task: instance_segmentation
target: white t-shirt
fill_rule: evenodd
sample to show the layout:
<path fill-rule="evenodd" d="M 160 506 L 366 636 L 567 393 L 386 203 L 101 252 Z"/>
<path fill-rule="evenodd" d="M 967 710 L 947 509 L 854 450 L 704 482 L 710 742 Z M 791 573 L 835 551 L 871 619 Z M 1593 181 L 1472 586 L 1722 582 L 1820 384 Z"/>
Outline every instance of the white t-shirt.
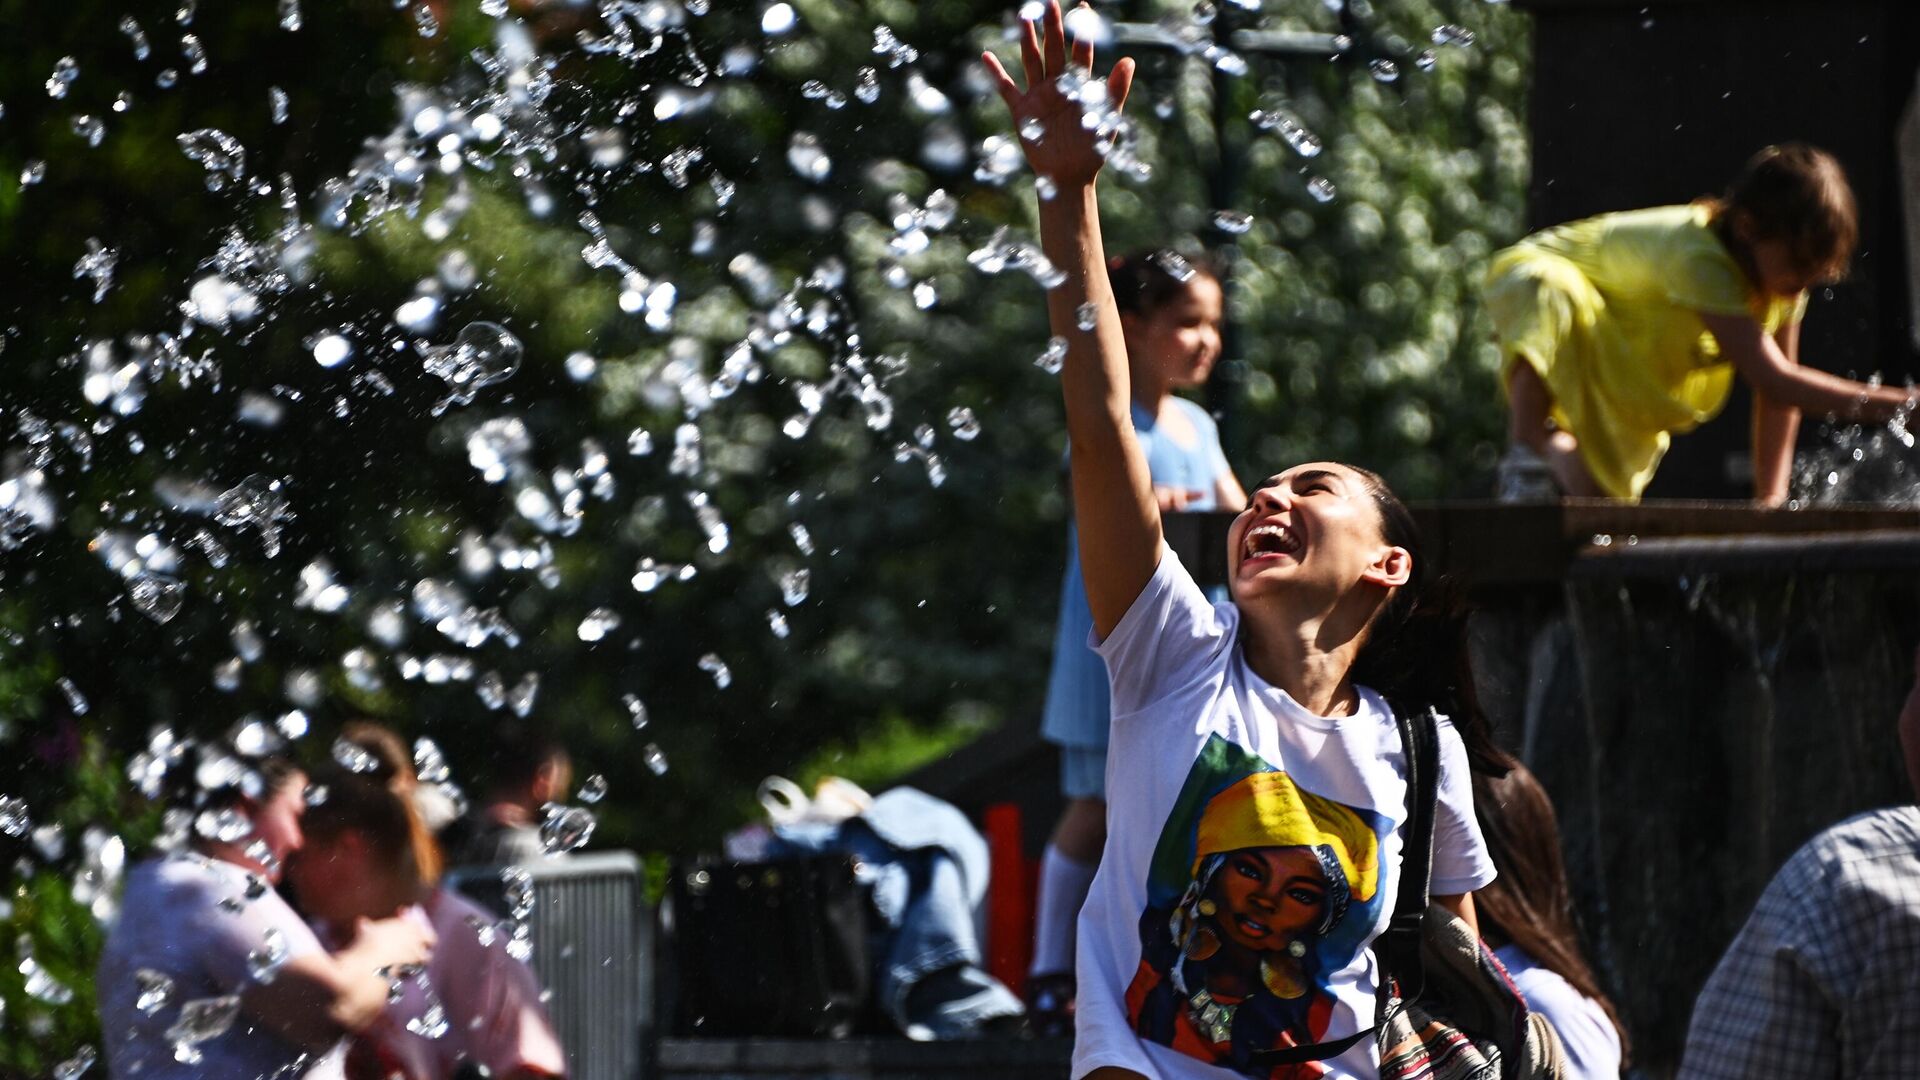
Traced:
<path fill-rule="evenodd" d="M 110 931 L 97 972 L 96 989 L 109 1074 L 116 1080 L 197 1080 L 201 1078 L 335 1080 L 343 1079 L 344 1043 L 310 1056 L 240 1012 L 226 1032 L 193 1044 L 202 1059 L 196 1063 L 179 1062 L 166 1032 L 179 1020 L 182 1003 L 241 994 L 253 983 L 248 954 L 263 947 L 269 930 L 277 930 L 289 957 L 322 951 L 316 936 L 271 887 L 249 900 L 250 875 L 237 865 L 196 855 L 179 854 L 140 862 L 129 873 L 118 920 Z M 148 1013 L 138 1008 L 141 969 L 150 969 L 172 980 L 168 1002 Z"/>
<path fill-rule="evenodd" d="M 1536 964 L 1533 958 L 1517 945 L 1510 944 L 1495 951 L 1530 1010 L 1546 1017 L 1559 1035 L 1568 1060 L 1567 1080 L 1619 1080 L 1623 1052 L 1618 1032 L 1598 1002 L 1583 995 L 1560 975 Z"/>
<path fill-rule="evenodd" d="M 1238 642 L 1239 613 L 1231 603 L 1210 604 L 1171 550 L 1163 547 L 1158 568 L 1111 635 L 1095 645 L 1109 666 L 1113 712 L 1107 779 L 1109 832 L 1101 864 L 1079 920 L 1077 1026 L 1073 1076 L 1114 1065 L 1157 1078 L 1375 1076 L 1378 1058 L 1372 1038 L 1363 1038 L 1338 1058 L 1293 1069 L 1253 1057 L 1259 1051 L 1335 1041 L 1373 1026 L 1378 972 L 1369 945 L 1389 921 L 1395 895 L 1406 797 L 1402 741 L 1386 702 L 1364 687 L 1354 716 L 1317 717 L 1248 669 Z M 1459 734 L 1443 721 L 1431 888 L 1436 896 L 1471 892 L 1496 876 L 1474 817 L 1468 766 Z"/>

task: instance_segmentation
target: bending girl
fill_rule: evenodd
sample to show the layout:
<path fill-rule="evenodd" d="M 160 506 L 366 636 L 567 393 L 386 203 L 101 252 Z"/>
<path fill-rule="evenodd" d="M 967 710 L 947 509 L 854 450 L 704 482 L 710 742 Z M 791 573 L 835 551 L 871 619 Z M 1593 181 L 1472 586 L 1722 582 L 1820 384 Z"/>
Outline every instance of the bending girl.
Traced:
<path fill-rule="evenodd" d="M 1070 344 L 1062 371 L 1079 547 L 1096 646 L 1110 668 L 1109 836 L 1080 922 L 1074 1077 L 1212 1077 L 1221 1066 L 1251 1077 L 1368 1077 L 1379 1072 L 1371 1033 L 1380 971 L 1368 946 L 1391 916 L 1405 814 L 1405 760 L 1392 710 L 1434 706 L 1460 717 L 1460 727 L 1443 723 L 1432 885 L 1436 900 L 1472 922 L 1471 892 L 1494 878 L 1472 811 L 1467 744 L 1491 768 L 1500 761 L 1474 708 L 1460 625 L 1431 603 L 1411 516 L 1375 474 L 1328 461 L 1296 466 L 1263 481 L 1229 532 L 1230 602 L 1211 604 L 1164 542 L 1159 505 L 1131 418 L 1125 334 L 1104 270 L 1095 188 L 1103 158 L 1078 102 L 1059 83 L 1091 76 L 1092 46 L 1076 41 L 1071 64 L 1058 0 L 1044 11 L 1044 39 L 1029 22 L 1022 39 L 1025 91 L 989 53 L 985 60 L 1019 128 L 1043 137 L 1022 142 L 1030 165 L 1058 188 L 1039 208 L 1044 249 L 1068 280 L 1048 293 L 1051 327 Z M 1123 107 L 1134 66 L 1123 58 L 1104 83 L 1106 108 Z M 1082 303 L 1097 312 L 1092 330 L 1077 328 Z M 1187 955 L 1177 963 L 1164 954 L 1169 938 Z M 1188 967 L 1208 947 L 1198 917 L 1219 948 Z"/>
<path fill-rule="evenodd" d="M 1909 391 L 1855 382 L 1799 365 L 1799 330 L 1810 286 L 1840 278 L 1857 242 L 1855 201 L 1839 163 L 1819 149 L 1789 144 L 1766 148 L 1753 157 L 1722 199 L 1604 215 L 1542 231 L 1494 255 L 1483 289 L 1504 357 L 1503 382 L 1509 399 L 1511 450 L 1501 466 L 1500 495 L 1507 499 L 1563 494 L 1639 500 L 1674 435 L 1717 416 L 1737 374 L 1753 388 L 1753 478 L 1755 500 L 1772 506 L 1786 499 L 1801 409 L 1882 422 L 1906 404 Z"/>

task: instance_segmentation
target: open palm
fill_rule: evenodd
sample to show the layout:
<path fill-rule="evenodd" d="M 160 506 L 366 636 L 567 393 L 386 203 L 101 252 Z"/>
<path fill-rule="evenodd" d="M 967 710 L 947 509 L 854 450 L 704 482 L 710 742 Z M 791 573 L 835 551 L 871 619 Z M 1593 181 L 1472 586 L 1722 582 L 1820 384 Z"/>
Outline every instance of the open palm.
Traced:
<path fill-rule="evenodd" d="M 1037 23 L 1022 21 L 1021 54 L 1027 88 L 1023 91 L 993 53 L 982 56 L 1020 131 L 1023 150 L 1033 171 L 1062 187 L 1091 185 L 1104 163 L 1099 134 L 1082 126 L 1085 105 L 1060 89 L 1059 78 L 1073 67 L 1090 79 L 1094 55 L 1092 42 L 1076 39 L 1069 53 L 1064 18 L 1057 0 L 1049 0 L 1044 15 Z M 1106 79 L 1107 103 L 1117 116 L 1129 91 L 1134 70 L 1133 60 L 1121 58 Z"/>

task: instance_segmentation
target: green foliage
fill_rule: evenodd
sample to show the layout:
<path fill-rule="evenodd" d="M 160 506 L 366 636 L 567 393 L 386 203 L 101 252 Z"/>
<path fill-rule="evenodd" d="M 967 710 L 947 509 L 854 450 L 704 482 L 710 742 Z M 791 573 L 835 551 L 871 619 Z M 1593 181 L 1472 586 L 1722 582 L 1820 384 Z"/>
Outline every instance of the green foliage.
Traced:
<path fill-rule="evenodd" d="M 984 46 L 1008 56 L 1006 0 L 799 0 L 800 32 L 765 42 L 757 4 L 710 3 L 685 42 L 710 65 L 736 42 L 760 48 L 753 70 L 708 80 L 705 109 L 649 123 L 660 89 L 691 77 L 686 48 L 669 47 L 631 65 L 571 52 L 554 67 L 554 118 L 567 135 L 621 123 L 637 168 L 601 170 L 559 154 L 542 217 L 510 169 L 464 173 L 472 206 L 437 240 L 427 224 L 456 184 L 430 178 L 416 206 L 316 234 L 310 278 L 247 330 L 194 329 L 175 308 L 229 234 L 256 242 L 283 223 L 279 176 L 312 221 L 324 186 L 394 124 L 398 90 L 475 84 L 470 51 L 491 47 L 492 23 L 469 4 L 441 8 L 442 33 L 425 39 L 385 0 L 306 5 L 301 33 L 276 28 L 273 4 L 206 8 L 184 29 L 174 3 L 76 1 L 0 12 L 13 51 L 0 75 L 0 177 L 46 161 L 39 185 L 0 184 L 0 230 L 15 269 L 0 341 L 0 479 L 23 462 L 45 470 L 61 520 L 0 560 L 0 784 L 75 839 L 90 825 L 140 842 L 156 833 L 155 809 L 115 781 L 157 727 L 211 739 L 300 705 L 314 724 L 300 751 L 321 757 L 339 721 L 363 713 L 440 741 L 469 789 L 480 787 L 503 714 L 475 694 L 480 676 L 541 677 L 534 715 L 611 783 L 596 842 L 678 853 L 708 847 L 746 811 L 761 776 L 832 771 L 869 784 L 1038 713 L 1065 540 L 1056 383 L 1030 363 L 1048 337 L 1040 292 L 1026 277 L 979 275 L 965 257 L 1001 223 L 1032 231 L 1031 183 L 994 188 L 928 150 L 945 137 L 970 149 L 1007 126 L 973 59 Z M 1411 0 L 1378 6 L 1384 32 L 1417 42 L 1443 21 L 1469 25 L 1480 42 L 1384 86 L 1350 63 L 1254 60 L 1252 75 L 1224 82 L 1224 149 L 1213 127 L 1215 83 L 1195 61 L 1146 56 L 1136 96 L 1152 180 L 1103 180 L 1104 220 L 1113 247 L 1205 242 L 1227 260 L 1238 352 L 1215 391 L 1233 464 L 1248 480 L 1305 457 L 1342 457 L 1378 467 L 1410 497 L 1471 493 L 1483 484 L 1501 421 L 1473 268 L 1520 229 L 1525 18 L 1479 0 Z M 803 439 L 782 430 L 842 356 L 807 334 L 763 351 L 764 375 L 693 417 L 676 389 L 690 370 L 708 380 L 772 307 L 746 284 L 752 256 L 781 291 L 837 258 L 864 355 L 889 377 L 890 425 L 834 392 Z M 449 292 L 434 344 L 478 318 L 505 323 L 527 346 L 522 370 L 466 407 L 431 415 L 441 391 L 387 318 L 457 248 L 482 274 L 473 290 Z M 588 498 L 577 533 L 541 533 L 468 463 L 467 437 L 487 419 L 524 421 L 540 476 L 606 451 L 613 498 Z M 182 613 L 163 625 L 140 614 L 89 544 L 110 529 L 185 544 L 205 529 L 227 552 L 222 566 L 190 548 Z M 116 417 L 79 397 L 87 343 L 181 332 L 199 375 L 154 374 L 139 412 Z M 83 987 L 100 935 L 69 895 L 66 865 L 19 880 L 6 926 L 29 932 L 49 969 Z M 295 514 L 273 559 L 250 530 L 220 529 L 153 496 L 162 480 L 230 485 L 250 473 L 285 479 Z M 366 621 L 429 577 L 459 583 L 476 607 L 498 609 L 521 637 L 463 648 L 414 618 L 401 646 L 370 645 Z M 0 970 L 1 1027 L 0 1070 L 38 1073 L 92 1035 L 87 1001 L 54 1010 L 21 1000 L 11 969 Z M 938 187 L 960 199 L 959 222 L 901 265 L 939 297 L 927 311 L 885 273 L 891 194 L 921 203 Z M 654 329 L 620 307 L 621 276 L 583 262 L 578 214 L 591 208 L 622 259 L 679 291 L 671 329 Z M 234 135 L 272 194 L 211 193 L 174 136 L 206 126 Z M 461 554 L 497 536 L 551 555 L 549 572 L 462 573 Z M 1245 122 L 1250 110 L 1295 111 L 1327 144 L 1310 162 Z M 119 250 L 113 288 L 98 305 L 72 271 L 90 235 Z M 213 685 L 240 623 L 258 626 L 267 648 L 229 693 Z M 1268 29 L 1329 31 L 1334 19 L 1316 0 L 1269 1 Z M 318 559 L 352 595 L 337 615 L 293 604 Z M 801 90 L 812 79 L 846 95 L 864 65 L 879 67 L 880 101 L 836 109 Z M 819 183 L 794 175 L 785 148 L 799 131 L 815 134 L 835 166 Z M 629 584 L 640 558 L 697 566 L 697 576 L 640 594 Z M 355 339 L 356 359 L 334 371 L 313 363 L 309 336 L 337 329 Z M 700 429 L 704 467 L 692 478 L 668 468 L 678 426 Z M 703 492 L 731 529 L 725 551 L 712 551 L 688 495 Z M 235 423 L 244 392 L 269 395 L 285 412 L 277 427 Z M 923 54 L 898 71 L 872 52 L 879 22 Z M 471 680 L 406 677 L 436 656 L 471 660 Z M 43 81 L 66 54 L 82 66 L 67 98 L 49 99 Z M 130 13 L 152 40 L 154 57 L 139 62 L 113 26 Z M 537 22 L 556 50 L 584 26 L 558 8 Z M 622 621 L 598 643 L 579 639 L 581 618 L 604 607 Z M 187 74 L 178 41 L 189 30 L 206 44 L 208 73 Z M 1232 238 L 1208 226 L 1220 208 L 1253 214 L 1252 232 Z M 684 147 L 703 151 L 683 189 L 659 165 Z M 786 606 L 779 579 L 802 567 L 812 574 L 806 601 Z M 915 105 L 913 75 L 953 101 L 945 115 Z M 978 439 L 955 438 L 946 418 L 958 406 L 979 416 Z M 107 122 L 97 149 L 71 133 L 79 112 Z M 1234 179 L 1231 207 L 1212 206 L 1210 172 Z M 640 696 L 653 719 L 636 733 L 620 700 Z M 731 668 L 726 689 L 698 665 L 711 652 Z M 291 98 L 288 124 L 269 119 L 272 86 Z M 1308 197 L 1309 174 L 1339 186 L 1332 203 Z M 54 680 L 65 676 L 91 705 L 77 715 Z M 1151 5 L 1106 3 L 1108 14 L 1152 19 Z M 658 778 L 642 762 L 649 742 L 671 763 Z M 574 352 L 597 361 L 588 381 L 568 374 Z M 625 452 L 635 429 L 651 434 L 650 456 Z M 0 834 L 0 859 L 31 850 Z M 57 432 L 36 441 L 29 415 Z"/>

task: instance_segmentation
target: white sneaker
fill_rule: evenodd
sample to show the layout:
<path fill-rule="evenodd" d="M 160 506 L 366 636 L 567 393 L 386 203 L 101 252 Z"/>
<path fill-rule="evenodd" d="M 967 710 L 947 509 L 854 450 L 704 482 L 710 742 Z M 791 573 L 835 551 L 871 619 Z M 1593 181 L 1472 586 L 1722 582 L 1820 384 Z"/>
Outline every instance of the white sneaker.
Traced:
<path fill-rule="evenodd" d="M 1520 503 L 1554 501 L 1559 499 L 1562 493 L 1545 460 L 1525 445 L 1513 444 L 1496 466 L 1496 500 L 1503 503 Z"/>

